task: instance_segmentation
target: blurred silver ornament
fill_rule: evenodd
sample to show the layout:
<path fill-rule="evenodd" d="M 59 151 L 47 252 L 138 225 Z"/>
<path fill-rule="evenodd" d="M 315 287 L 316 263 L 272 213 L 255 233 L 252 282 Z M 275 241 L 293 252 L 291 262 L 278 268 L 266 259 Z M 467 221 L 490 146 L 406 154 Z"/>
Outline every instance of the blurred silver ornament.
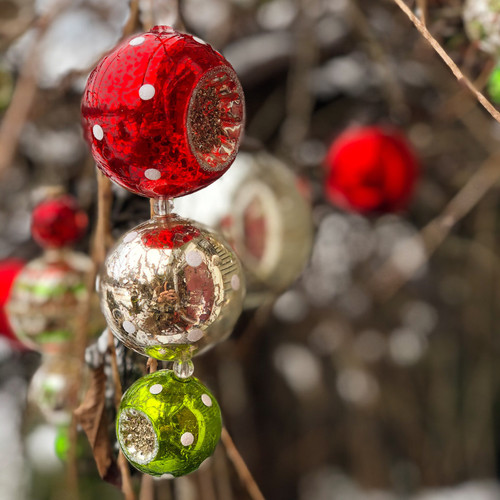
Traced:
<path fill-rule="evenodd" d="M 28 401 L 41 411 L 47 422 L 56 425 L 66 425 L 71 422 L 72 412 L 78 405 L 88 385 L 89 375 L 87 366 L 77 359 L 65 355 L 63 356 L 50 356 L 44 359 L 42 364 L 32 377 L 28 392 Z"/>
<path fill-rule="evenodd" d="M 300 191 L 297 179 L 291 171 L 275 157 L 262 152 L 257 154 L 240 153 L 231 169 L 217 182 L 198 192 L 175 201 L 176 209 L 182 214 L 219 229 L 236 251 L 243 264 L 247 285 L 246 307 L 255 307 L 267 299 L 287 289 L 301 273 L 308 259 L 312 243 L 312 219 L 310 206 Z"/>

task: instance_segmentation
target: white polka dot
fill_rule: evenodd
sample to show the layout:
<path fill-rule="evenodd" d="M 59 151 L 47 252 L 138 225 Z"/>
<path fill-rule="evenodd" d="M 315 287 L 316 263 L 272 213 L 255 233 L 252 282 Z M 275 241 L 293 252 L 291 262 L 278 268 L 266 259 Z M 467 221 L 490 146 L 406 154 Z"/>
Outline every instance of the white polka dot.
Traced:
<path fill-rule="evenodd" d="M 201 399 L 204 405 L 208 407 L 211 407 L 213 403 L 212 404 L 212 400 L 208 394 L 203 394 L 201 397 Z"/>
<path fill-rule="evenodd" d="M 93 126 L 92 131 L 95 138 L 100 141 L 101 140 L 103 139 L 104 135 L 104 133 L 102 127 L 99 125 L 97 124 Z"/>
<path fill-rule="evenodd" d="M 235 274 L 231 278 L 231 286 L 233 290 L 238 290 L 240 287 L 240 280 L 239 276 Z"/>
<path fill-rule="evenodd" d="M 163 388 L 161 384 L 155 384 L 150 387 L 150 393 L 154 395 L 156 395 L 162 392 Z"/>
<path fill-rule="evenodd" d="M 129 243 L 135 239 L 137 237 L 138 233 L 136 231 L 132 231 L 130 232 L 124 236 L 123 241 L 123 242 L 128 243 Z"/>
<path fill-rule="evenodd" d="M 149 84 L 145 84 L 140 87 L 139 91 L 139 95 L 142 100 L 149 100 L 153 98 L 155 94 L 155 89 L 153 85 Z"/>
<path fill-rule="evenodd" d="M 198 341 L 199 340 L 203 337 L 204 333 L 201 329 L 194 329 L 190 330 L 187 336 L 189 341 L 194 342 Z"/>
<path fill-rule="evenodd" d="M 189 432 L 184 432 L 186 433 L 182 434 L 181 439 L 180 439 L 183 446 L 188 446 L 194 443 L 194 438 L 193 434 Z"/>
<path fill-rule="evenodd" d="M 129 42 L 129 45 L 133 46 L 137 46 L 142 44 L 145 40 L 145 37 L 141 36 L 140 36 L 133 39 Z"/>
<path fill-rule="evenodd" d="M 187 252 L 185 256 L 186 261 L 189 265 L 193 267 L 197 267 L 203 262 L 203 258 L 201 253 L 199 251 L 193 250 L 188 252 Z"/>
<path fill-rule="evenodd" d="M 129 321 L 124 321 L 122 325 L 124 329 L 127 333 L 132 334 L 136 331 L 136 329 L 133 323 Z"/>
<path fill-rule="evenodd" d="M 144 174 L 147 179 L 155 181 L 161 178 L 161 173 L 160 171 L 156 169 L 150 168 L 145 171 Z"/>
<path fill-rule="evenodd" d="M 176 477 L 169 473 L 166 473 L 158 477 L 153 476 L 153 479 L 156 480 L 162 480 L 162 479 L 166 480 L 175 479 L 175 478 Z"/>
<path fill-rule="evenodd" d="M 193 39 L 199 43 L 201 44 L 208 45 L 207 42 L 200 38 L 196 36 L 193 36 Z"/>

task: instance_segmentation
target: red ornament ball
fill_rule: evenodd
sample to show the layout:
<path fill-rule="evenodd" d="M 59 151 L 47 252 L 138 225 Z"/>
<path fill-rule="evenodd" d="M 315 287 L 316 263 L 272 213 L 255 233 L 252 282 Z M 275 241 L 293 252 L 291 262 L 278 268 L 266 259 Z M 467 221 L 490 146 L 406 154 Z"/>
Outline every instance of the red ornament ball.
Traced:
<path fill-rule="evenodd" d="M 397 130 L 374 126 L 368 127 L 351 128 L 344 132 L 333 142 L 326 156 L 327 176 L 325 186 L 326 196 L 334 204 L 342 208 L 360 213 L 381 212 L 396 212 L 406 207 L 412 194 L 419 171 L 419 164 L 415 153 L 403 135 Z"/>
<path fill-rule="evenodd" d="M 0 336 L 5 336 L 16 344 L 20 346 L 15 335 L 12 330 L 5 311 L 5 306 L 8 300 L 14 279 L 25 265 L 25 263 L 18 259 L 10 258 L 0 261 Z"/>
<path fill-rule="evenodd" d="M 231 165 L 237 153 L 244 122 L 244 98 L 241 86 L 233 69 L 223 56 L 199 39 L 177 32 L 168 26 L 156 26 L 150 31 L 125 40 L 100 62 L 89 77 L 82 102 L 83 130 L 98 167 L 115 182 L 132 192 L 149 197 L 176 197 L 201 189 L 219 178 Z"/>
<path fill-rule="evenodd" d="M 80 209 L 75 199 L 68 195 L 61 195 L 43 201 L 37 205 L 33 211 L 32 216 L 31 229 L 33 238 L 43 247 L 52 248 L 59 248 L 72 244 L 82 237 L 88 225 L 88 218 L 85 212 Z"/>

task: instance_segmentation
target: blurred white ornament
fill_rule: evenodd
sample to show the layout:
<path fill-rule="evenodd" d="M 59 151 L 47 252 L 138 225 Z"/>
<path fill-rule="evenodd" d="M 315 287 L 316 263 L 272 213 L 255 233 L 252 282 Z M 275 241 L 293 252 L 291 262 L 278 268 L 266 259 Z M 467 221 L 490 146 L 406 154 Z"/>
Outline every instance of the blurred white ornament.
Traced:
<path fill-rule="evenodd" d="M 321 370 L 321 366 L 316 356 L 303 346 L 291 344 L 280 344 L 276 350 L 273 357 L 275 368 L 283 377 L 292 390 L 300 395 L 306 395 L 315 389 L 320 385 L 322 375 Z"/>
<path fill-rule="evenodd" d="M 341 371 L 338 376 L 336 384 L 338 392 L 343 399 L 350 403 L 362 405 L 368 405 L 372 403 L 378 398 L 379 392 L 379 387 L 375 378 L 369 372 L 356 368 L 348 368 Z"/>
<path fill-rule="evenodd" d="M 35 428 L 26 438 L 26 453 L 31 466 L 37 471 L 43 474 L 52 474 L 63 470 L 63 464 L 56 454 L 54 444 L 57 434 L 57 428 L 47 424 L 43 424 Z"/>
<path fill-rule="evenodd" d="M 392 331 L 389 341 L 389 351 L 391 357 L 395 363 L 404 366 L 408 366 L 418 362 L 426 350 L 427 344 L 424 338 L 414 331 L 408 328 L 400 328 Z"/>
<path fill-rule="evenodd" d="M 39 86 L 46 88 L 56 87 L 69 73 L 90 70 L 98 59 L 115 45 L 121 36 L 123 27 L 128 17 L 129 9 L 128 2 L 118 2 L 111 0 L 76 0 L 72 2 L 64 2 L 67 8 L 61 7 L 62 2 L 55 0 L 38 0 L 36 7 L 37 11 L 43 13 L 60 11 L 50 24 L 41 40 L 37 41 Z M 35 41 L 35 30 L 29 30 L 16 42 L 8 52 L 8 59 L 16 66 L 21 65 L 30 52 Z"/>
<path fill-rule="evenodd" d="M 240 153 L 230 170 L 217 182 L 198 192 L 175 201 L 175 208 L 178 213 L 219 229 L 236 251 L 242 262 L 247 280 L 247 292 L 246 307 L 255 307 L 270 297 L 287 289 L 302 271 L 308 258 L 312 242 L 312 220 L 310 206 L 299 190 L 296 178 L 285 165 L 273 156 L 263 153 L 252 154 Z"/>
<path fill-rule="evenodd" d="M 464 7 L 463 16 L 465 28 L 468 36 L 474 42 L 478 42 L 478 46 L 484 51 L 493 54 L 500 55 L 500 24 L 499 20 L 500 12 L 500 3 L 496 0 L 467 0 Z"/>

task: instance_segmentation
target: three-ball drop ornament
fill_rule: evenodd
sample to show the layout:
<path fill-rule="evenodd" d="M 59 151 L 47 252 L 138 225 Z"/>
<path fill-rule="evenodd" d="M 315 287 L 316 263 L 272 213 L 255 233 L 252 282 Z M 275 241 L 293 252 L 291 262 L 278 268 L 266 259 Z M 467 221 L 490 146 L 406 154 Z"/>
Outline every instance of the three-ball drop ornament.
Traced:
<path fill-rule="evenodd" d="M 220 437 L 222 425 L 221 414 L 217 401 L 206 387 L 195 377 L 179 378 L 171 370 L 161 370 L 141 378 L 130 387 L 123 396 L 118 413 L 116 425 L 118 441 L 125 456 L 138 470 L 154 476 L 169 474 L 175 477 L 187 474 L 197 469 L 214 451 Z"/>
<path fill-rule="evenodd" d="M 221 236 L 194 221 L 183 219 L 174 214 L 165 213 L 137 226 L 123 235 L 109 254 L 100 275 L 99 289 L 101 298 L 101 307 L 109 327 L 115 336 L 128 347 L 141 354 L 161 360 L 172 360 L 185 361 L 227 337 L 231 332 L 242 309 L 244 293 L 244 281 L 239 260 Z M 162 199 L 157 205 L 167 202 Z"/>
<path fill-rule="evenodd" d="M 230 166 L 236 156 L 244 123 L 244 98 L 241 86 L 231 65 L 217 52 L 204 42 L 189 35 L 180 33 L 167 26 L 156 26 L 150 31 L 125 40 L 100 62 L 89 77 L 82 101 L 83 130 L 98 167 L 115 182 L 132 192 L 149 197 L 178 197 L 202 188 L 219 178 Z"/>
<path fill-rule="evenodd" d="M 403 135 L 395 129 L 376 126 L 369 127 L 353 127 L 342 133 L 332 144 L 328 151 L 325 161 L 326 172 L 325 193 L 330 202 L 344 209 L 360 213 L 375 213 L 394 212 L 405 209 L 413 193 L 419 170 L 419 164 L 415 153 Z"/>

